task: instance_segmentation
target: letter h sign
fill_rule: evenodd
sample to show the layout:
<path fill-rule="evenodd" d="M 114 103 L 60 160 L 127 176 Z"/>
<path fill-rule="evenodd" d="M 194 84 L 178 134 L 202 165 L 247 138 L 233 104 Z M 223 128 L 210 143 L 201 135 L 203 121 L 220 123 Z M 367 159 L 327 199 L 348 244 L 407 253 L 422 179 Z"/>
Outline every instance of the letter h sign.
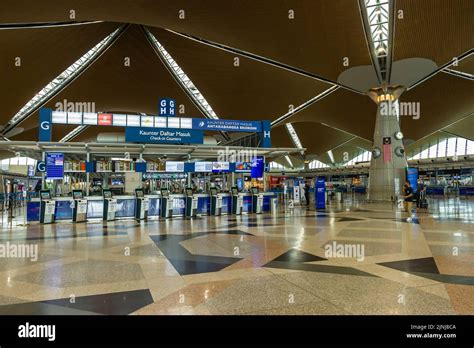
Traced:
<path fill-rule="evenodd" d="M 165 116 L 167 117 L 172 116 L 176 116 L 176 101 L 173 99 L 169 98 L 159 99 L 159 108 L 158 106 L 159 113 L 158 111 L 159 116 Z"/>

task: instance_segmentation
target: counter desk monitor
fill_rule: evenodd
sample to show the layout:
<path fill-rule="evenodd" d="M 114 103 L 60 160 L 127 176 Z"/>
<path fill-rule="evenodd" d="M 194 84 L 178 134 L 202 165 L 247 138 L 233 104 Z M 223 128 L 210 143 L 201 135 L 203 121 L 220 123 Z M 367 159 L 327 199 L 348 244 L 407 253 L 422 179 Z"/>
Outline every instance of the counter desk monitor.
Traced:
<path fill-rule="evenodd" d="M 160 218 L 170 218 L 172 217 L 173 207 L 172 201 L 170 197 L 168 189 L 161 189 L 160 210 Z"/>
<path fill-rule="evenodd" d="M 186 206 L 185 217 L 188 218 L 192 218 L 196 217 L 197 213 L 198 203 L 198 197 L 193 194 L 193 192 L 192 188 L 186 188 L 185 192 L 186 200 Z"/>
<path fill-rule="evenodd" d="M 40 193 L 40 223 L 47 224 L 54 223 L 55 221 L 55 204 L 56 202 L 51 198 L 51 194 L 49 190 L 41 190 Z"/>
<path fill-rule="evenodd" d="M 210 188 L 210 196 L 211 202 L 210 215 L 217 216 L 221 215 L 222 201 L 222 196 L 218 194 L 217 188 Z"/>
<path fill-rule="evenodd" d="M 252 212 L 256 214 L 261 214 L 263 211 L 263 193 L 259 193 L 259 191 L 257 187 L 252 187 L 251 191 L 252 195 Z"/>
<path fill-rule="evenodd" d="M 73 200 L 72 204 L 73 206 L 73 222 L 86 222 L 87 218 L 87 199 L 84 199 L 84 195 L 82 190 L 73 190 L 72 194 Z"/>
<path fill-rule="evenodd" d="M 109 189 L 103 189 L 102 194 L 103 192 L 103 220 L 106 221 L 114 221 L 115 219 L 117 207 L 117 200 L 113 198 L 112 191 Z"/>
<path fill-rule="evenodd" d="M 243 201 L 243 197 L 240 195 L 237 187 L 233 187 L 231 188 L 232 202 L 232 214 L 239 215 L 243 214 L 242 213 Z"/>
<path fill-rule="evenodd" d="M 135 189 L 135 196 L 136 200 L 135 205 L 135 218 L 137 221 L 145 219 L 147 219 L 148 215 L 149 201 L 149 199 L 145 197 L 143 188 L 137 188 L 139 189 Z"/>

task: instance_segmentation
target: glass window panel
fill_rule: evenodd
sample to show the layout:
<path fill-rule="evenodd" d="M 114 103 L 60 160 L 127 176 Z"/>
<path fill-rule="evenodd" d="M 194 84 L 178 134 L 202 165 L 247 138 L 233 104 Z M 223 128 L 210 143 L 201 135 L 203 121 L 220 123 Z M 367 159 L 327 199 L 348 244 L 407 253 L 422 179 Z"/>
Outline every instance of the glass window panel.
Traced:
<path fill-rule="evenodd" d="M 466 153 L 467 155 L 471 155 L 474 154 L 474 141 L 468 140 L 467 143 L 467 148 Z"/>
<path fill-rule="evenodd" d="M 466 147 L 466 139 L 462 138 L 457 138 L 456 154 L 459 156 L 463 156 L 465 155 Z"/>
<path fill-rule="evenodd" d="M 455 155 L 456 145 L 456 138 L 449 138 L 447 143 L 447 147 L 446 156 L 451 156 Z"/>

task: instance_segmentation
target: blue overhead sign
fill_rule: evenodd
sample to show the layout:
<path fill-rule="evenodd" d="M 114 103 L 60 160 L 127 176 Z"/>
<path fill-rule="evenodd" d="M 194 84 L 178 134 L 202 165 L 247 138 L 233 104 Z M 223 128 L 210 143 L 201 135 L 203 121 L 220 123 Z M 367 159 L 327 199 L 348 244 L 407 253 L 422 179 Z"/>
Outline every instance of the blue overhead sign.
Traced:
<path fill-rule="evenodd" d="M 261 132 L 262 128 L 262 121 L 250 121 L 234 120 L 212 119 L 201 119 L 193 118 L 192 123 L 193 129 L 216 131 L 242 132 Z"/>
<path fill-rule="evenodd" d="M 39 112 L 39 141 L 42 142 L 51 142 L 52 138 L 52 111 L 51 109 L 41 108 Z"/>
<path fill-rule="evenodd" d="M 203 144 L 203 132 L 198 130 L 184 129 L 176 129 L 168 128 L 164 129 L 158 128 L 145 128 L 127 127 L 125 130 L 125 138 L 126 142 L 148 143 L 171 144 Z"/>
<path fill-rule="evenodd" d="M 64 154 L 62 153 L 47 153 L 46 156 L 46 178 L 52 180 L 56 180 L 63 179 L 64 175 Z"/>
<path fill-rule="evenodd" d="M 159 116 L 175 116 L 176 114 L 176 102 L 174 99 L 166 98 L 164 99 L 160 99 L 159 102 Z"/>

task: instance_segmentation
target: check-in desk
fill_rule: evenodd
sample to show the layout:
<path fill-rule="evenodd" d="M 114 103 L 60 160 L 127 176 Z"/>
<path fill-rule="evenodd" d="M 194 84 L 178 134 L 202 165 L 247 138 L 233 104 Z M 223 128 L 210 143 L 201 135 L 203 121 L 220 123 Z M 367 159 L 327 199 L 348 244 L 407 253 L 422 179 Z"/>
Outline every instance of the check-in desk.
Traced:
<path fill-rule="evenodd" d="M 135 195 L 118 195 L 112 197 L 117 200 L 115 216 L 116 219 L 134 219 L 136 199 Z M 60 221 L 72 221 L 73 217 L 73 197 L 56 197 L 51 200 L 55 201 L 55 220 Z M 83 198 L 87 200 L 87 220 L 103 219 L 103 211 L 104 201 L 102 196 L 92 196 Z M 185 194 L 170 194 L 169 198 L 172 205 L 172 213 L 174 217 L 185 217 L 186 199 Z M 160 204 L 161 194 L 152 194 L 144 196 L 149 199 L 148 214 L 148 219 L 158 219 L 160 215 Z M 39 221 L 40 215 L 40 198 L 33 198 L 27 204 L 27 222 Z M 210 195 L 206 193 L 194 194 L 198 198 L 197 215 L 208 215 L 210 210 Z M 220 193 L 222 200 L 221 214 L 231 214 L 232 200 L 232 195 L 229 193 Z M 252 198 L 251 193 L 239 193 L 243 201 L 242 212 L 252 212 Z M 270 211 L 270 199 L 276 195 L 272 192 L 264 192 L 263 207 L 264 212 Z"/>

